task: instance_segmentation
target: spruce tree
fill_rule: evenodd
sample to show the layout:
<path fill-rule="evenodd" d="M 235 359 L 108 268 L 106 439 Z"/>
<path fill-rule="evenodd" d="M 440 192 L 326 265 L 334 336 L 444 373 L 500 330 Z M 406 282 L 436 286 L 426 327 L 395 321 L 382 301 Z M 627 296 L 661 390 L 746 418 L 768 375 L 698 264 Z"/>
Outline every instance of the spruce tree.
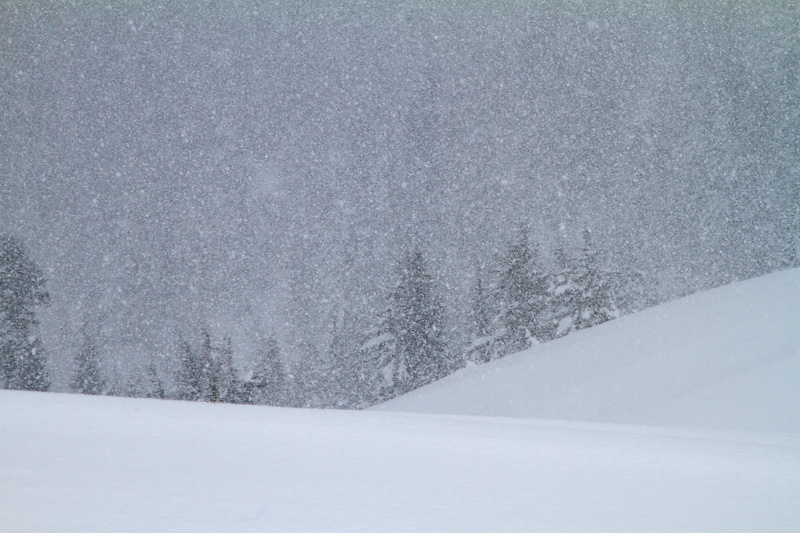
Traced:
<path fill-rule="evenodd" d="M 328 356 L 334 376 L 332 393 L 333 405 L 338 408 L 364 408 L 377 402 L 383 376 L 379 370 L 383 367 L 379 362 L 387 360 L 382 352 L 382 342 L 389 338 L 382 322 L 375 328 L 370 328 L 370 317 L 374 311 L 375 294 L 364 284 L 363 275 L 356 266 L 356 262 L 359 245 L 355 237 L 353 229 L 348 227 L 342 243 L 341 261 L 336 287 L 338 305 L 332 312 Z M 382 336 L 375 344 L 376 336 Z"/>
<path fill-rule="evenodd" d="M 444 376 L 448 368 L 443 322 L 443 308 L 435 289 L 433 278 L 429 271 L 421 251 L 416 249 L 400 260 L 397 270 L 399 281 L 390 295 L 391 313 L 388 318 L 388 327 L 395 340 L 396 376 L 393 385 L 396 389 L 391 392 L 405 392 L 419 387 Z"/>
<path fill-rule="evenodd" d="M 501 261 L 497 291 L 500 310 L 500 321 L 503 328 L 502 337 L 503 349 L 506 354 L 526 349 L 539 334 L 540 314 L 544 308 L 545 278 L 537 269 L 534 260 L 534 252 L 530 244 L 527 226 L 521 225 L 516 240 L 511 243 Z"/>
<path fill-rule="evenodd" d="M 35 307 L 49 305 L 49 295 L 45 288 L 45 280 L 42 272 L 28 257 L 21 241 L 14 237 L 0 235 L 0 387 L 10 389 L 41 391 L 49 390 L 50 382 L 46 366 L 45 352 L 39 339 L 34 335 L 33 330 L 36 324 Z"/>
<path fill-rule="evenodd" d="M 366 406 L 365 402 L 369 387 L 366 378 L 368 374 L 368 369 L 358 342 L 359 337 L 357 329 L 347 310 L 343 306 L 332 320 L 331 337 L 328 349 L 333 375 L 332 384 L 333 388 L 332 392 L 333 406 L 337 408 L 357 408 Z"/>
<path fill-rule="evenodd" d="M 399 358 L 397 348 L 397 340 L 391 328 L 390 321 L 393 311 L 391 304 L 379 315 L 377 326 L 367 329 L 364 333 L 365 341 L 359 349 L 359 365 L 360 377 L 363 381 L 362 393 L 367 403 L 372 404 L 389 399 L 400 393 L 400 384 L 407 381 L 406 367 L 404 362 Z"/>
<path fill-rule="evenodd" d="M 211 367 L 208 375 L 210 394 L 209 400 L 213 402 L 238 403 L 242 401 L 240 394 L 241 386 L 235 369 L 233 363 L 233 354 L 232 345 L 230 337 L 226 337 L 223 345 L 218 347 L 211 347 L 210 352 Z"/>
<path fill-rule="evenodd" d="M 482 269 L 476 265 L 475 280 L 472 293 L 472 305 L 470 313 L 471 326 L 470 331 L 470 342 L 467 348 L 467 359 L 475 363 L 484 363 L 497 358 L 497 337 L 495 333 L 496 325 L 495 314 L 490 287 L 487 287 Z"/>
<path fill-rule="evenodd" d="M 145 397 L 148 398 L 164 399 L 166 395 L 162 381 L 159 377 L 155 363 L 151 361 L 148 365 L 146 371 Z"/>
<path fill-rule="evenodd" d="M 182 340 L 180 348 L 180 354 L 179 367 L 175 375 L 176 393 L 177 400 L 196 401 L 201 399 L 202 388 L 201 385 L 201 371 L 198 360 L 190 343 Z"/>
<path fill-rule="evenodd" d="M 181 351 L 180 364 L 175 377 L 178 399 L 193 401 L 220 402 L 235 403 L 242 402 L 241 385 L 233 364 L 233 353 L 230 339 L 226 337 L 224 346 L 218 347 L 213 346 L 211 336 L 207 329 L 203 328 L 201 332 L 202 339 L 199 347 L 194 348 L 187 342 L 183 341 Z"/>
<path fill-rule="evenodd" d="M 574 322 L 575 329 L 582 329 L 594 326 L 616 317 L 618 313 L 615 304 L 611 298 L 609 274 L 601 270 L 598 253 L 594 248 L 592 244 L 591 232 L 587 229 L 583 231 L 584 241 L 584 246 L 577 264 L 577 271 L 574 276 L 578 292 L 577 303 L 577 311 Z"/>
<path fill-rule="evenodd" d="M 564 336 L 573 331 L 595 326 L 641 307 L 648 302 L 644 293 L 644 281 L 642 276 L 630 269 L 611 269 L 604 267 L 601 255 L 593 243 L 590 230 L 586 229 L 583 233 L 583 246 L 576 260 L 569 260 L 563 252 L 558 252 L 560 271 L 554 278 L 555 282 L 550 287 L 550 308 L 549 315 L 551 323 L 555 324 L 554 337 Z"/>
<path fill-rule="evenodd" d="M 82 329 L 82 345 L 75 359 L 76 367 L 71 384 L 73 391 L 82 394 L 97 395 L 105 393 L 106 381 L 102 374 L 100 366 L 100 354 L 95 342 L 90 336 L 86 330 L 86 325 Z"/>
<path fill-rule="evenodd" d="M 244 390 L 245 402 L 255 404 L 280 406 L 286 404 L 287 388 L 287 375 L 277 339 L 274 334 L 270 334 L 262 343 L 258 350 L 256 364 L 251 377 L 245 385 Z"/>
<path fill-rule="evenodd" d="M 158 374 L 157 368 L 154 362 L 150 361 L 147 365 L 141 372 L 137 372 L 129 379 L 125 394 L 127 397 L 164 399 L 166 395 L 163 383 Z"/>

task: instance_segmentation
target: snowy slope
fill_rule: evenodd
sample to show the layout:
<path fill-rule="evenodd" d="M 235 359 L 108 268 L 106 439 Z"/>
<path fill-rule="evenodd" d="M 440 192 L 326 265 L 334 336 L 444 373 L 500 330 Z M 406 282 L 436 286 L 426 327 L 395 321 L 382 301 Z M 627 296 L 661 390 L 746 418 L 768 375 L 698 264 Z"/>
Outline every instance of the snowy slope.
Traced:
<path fill-rule="evenodd" d="M 800 432 L 800 269 L 794 269 L 696 294 L 580 332 L 485 365 L 469 367 L 445 379 L 376 407 L 380 410 L 554 419 L 613 423 L 762 431 Z"/>
<path fill-rule="evenodd" d="M 453 414 L 323 411 L 22 392 L 0 391 L 0 532 L 227 531 L 800 531 L 800 433 L 798 429 L 798 270 L 725 287 L 661 306 L 487 365 L 470 368 L 436 384 L 386 404 L 383 409 L 499 415 L 494 418 Z"/>
<path fill-rule="evenodd" d="M 800 524 L 800 440 L 799 436 L 653 429 L 592 424 L 395 413 L 300 410 L 148 400 L 0 391 L 0 532 L 311 531 L 798 531 Z"/>

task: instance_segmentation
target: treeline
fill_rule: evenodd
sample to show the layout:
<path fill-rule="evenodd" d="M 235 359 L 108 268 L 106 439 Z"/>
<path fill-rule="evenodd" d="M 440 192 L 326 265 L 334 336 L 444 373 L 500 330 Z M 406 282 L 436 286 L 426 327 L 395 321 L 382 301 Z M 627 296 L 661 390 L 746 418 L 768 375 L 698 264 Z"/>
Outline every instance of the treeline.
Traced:
<path fill-rule="evenodd" d="M 557 265 L 548 272 L 538 265 L 536 250 L 525 227 L 521 225 L 515 238 L 487 270 L 476 265 L 469 317 L 469 332 L 466 344 L 448 342 L 445 313 L 434 279 L 420 250 L 414 250 L 399 260 L 396 271 L 396 283 L 388 293 L 388 305 L 371 329 L 359 334 L 342 327 L 334 330 L 330 360 L 338 365 L 338 384 L 346 384 L 345 390 L 332 398 L 348 407 L 366 406 L 400 395 L 446 376 L 471 362 L 481 364 L 566 335 L 574 331 L 599 324 L 642 307 L 648 303 L 643 276 L 632 271 L 605 268 L 600 253 L 593 247 L 590 232 L 584 231 L 584 245 L 577 257 L 571 257 L 563 250 L 556 250 Z"/>
<path fill-rule="evenodd" d="M 203 327 L 194 341 L 180 340 L 173 360 L 159 366 L 152 361 L 128 379 L 124 386 L 110 384 L 103 372 L 102 354 L 86 325 L 81 329 L 82 344 L 76 356 L 70 387 L 74 392 L 197 401 L 321 408 L 363 408 L 397 396 L 446 376 L 470 363 L 480 364 L 612 319 L 647 304 L 643 277 L 627 269 L 608 269 L 586 230 L 583 246 L 578 254 L 571 256 L 563 250 L 554 250 L 556 265 L 545 271 L 537 260 L 537 250 L 524 226 L 520 226 L 515 236 L 489 267 L 476 266 L 470 303 L 468 333 L 454 342 L 439 288 L 421 249 L 408 250 L 397 262 L 394 283 L 386 289 L 386 307 L 373 319 L 357 316 L 343 303 L 331 326 L 328 345 L 322 350 L 307 342 L 298 360 L 286 361 L 275 334 L 256 339 L 257 351 L 248 368 L 236 368 L 231 338 L 214 339 L 208 329 Z M 12 237 L 0 238 L 0 296 L 2 300 L 0 385 L 7 389 L 48 390 L 50 385 L 42 343 L 34 336 L 35 308 L 49 303 L 41 270 L 28 258 L 20 241 Z"/>

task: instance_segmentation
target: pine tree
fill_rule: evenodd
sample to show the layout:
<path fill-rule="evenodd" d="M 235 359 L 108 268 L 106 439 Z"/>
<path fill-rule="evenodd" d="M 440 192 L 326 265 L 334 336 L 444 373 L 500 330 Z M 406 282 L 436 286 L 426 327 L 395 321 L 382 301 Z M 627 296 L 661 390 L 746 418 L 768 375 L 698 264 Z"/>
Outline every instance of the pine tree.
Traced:
<path fill-rule="evenodd" d="M 274 334 L 270 334 L 258 349 L 256 364 L 251 377 L 244 385 L 245 402 L 253 404 L 280 406 L 287 404 L 287 373 L 282 359 L 280 347 Z"/>
<path fill-rule="evenodd" d="M 182 349 L 179 369 L 176 376 L 177 394 L 179 399 L 193 401 L 211 401 L 213 396 L 211 388 L 212 356 L 211 338 L 205 327 L 201 333 L 202 339 L 200 347 L 194 349 L 189 342 L 182 342 Z"/>
<path fill-rule="evenodd" d="M 584 232 L 584 246 L 577 264 L 577 271 L 575 275 L 575 282 L 578 290 L 577 307 L 574 319 L 574 328 L 578 330 L 597 325 L 619 316 L 620 312 L 613 291 L 613 278 L 621 274 L 612 272 L 601 269 L 598 252 L 594 249 L 590 232 L 587 228 Z"/>
<path fill-rule="evenodd" d="M 8 389 L 43 391 L 49 390 L 50 382 L 46 367 L 46 358 L 41 342 L 33 333 L 33 329 L 37 323 L 35 316 L 35 307 L 49 304 L 49 295 L 45 290 L 45 280 L 41 271 L 27 256 L 22 242 L 13 237 L 0 236 L 0 387 Z"/>
<path fill-rule="evenodd" d="M 162 382 L 158 375 L 156 365 L 151 361 L 148 365 L 146 371 L 145 396 L 147 398 L 163 399 L 166 397 L 164 387 Z"/>
<path fill-rule="evenodd" d="M 444 376 L 448 368 L 446 348 L 443 336 L 443 308 L 436 293 L 432 276 L 429 272 L 422 253 L 417 249 L 403 257 L 397 267 L 399 281 L 390 295 L 391 309 L 387 325 L 395 341 L 394 368 L 395 374 L 389 394 L 402 393 L 419 387 Z"/>
<path fill-rule="evenodd" d="M 71 384 L 73 391 L 82 394 L 97 395 L 105 393 L 106 381 L 100 369 L 100 354 L 95 342 L 86 331 L 87 325 L 82 328 L 83 343 L 75 359 L 76 365 L 76 369 Z"/>
<path fill-rule="evenodd" d="M 557 263 L 557 271 L 549 277 L 549 281 L 547 289 L 546 307 L 544 313 L 543 340 L 551 340 L 568 334 L 574 330 L 575 317 L 579 306 L 580 291 L 576 283 L 577 263 L 568 256 L 564 248 L 557 248 L 555 252 Z"/>
<path fill-rule="evenodd" d="M 125 396 L 139 398 L 147 398 L 164 399 L 166 395 L 163 383 L 158 374 L 157 368 L 154 362 L 150 361 L 143 371 L 134 373 L 129 380 L 125 392 Z"/>
<path fill-rule="evenodd" d="M 510 244 L 506 253 L 501 261 L 497 291 L 500 310 L 500 321 L 503 329 L 501 338 L 505 354 L 527 349 L 539 334 L 540 314 L 544 309 L 545 277 L 537 270 L 534 260 L 534 253 L 530 245 L 528 229 L 522 224 L 519 229 L 517 239 Z"/>
<path fill-rule="evenodd" d="M 235 369 L 233 363 L 233 351 L 230 337 L 226 337 L 223 346 L 210 348 L 211 363 L 210 370 L 208 374 L 210 396 L 209 400 L 213 402 L 238 403 L 242 400 L 240 396 L 240 383 Z"/>
<path fill-rule="evenodd" d="M 338 314 L 333 319 L 331 331 L 331 338 L 328 349 L 333 373 L 332 380 L 332 396 L 334 407 L 344 409 L 365 407 L 369 388 L 366 378 L 368 374 L 364 359 L 358 341 L 359 336 L 354 322 L 345 308 L 341 308 Z"/>
<path fill-rule="evenodd" d="M 557 325 L 552 337 L 558 337 L 566 335 L 573 331 L 595 326 L 641 307 L 645 302 L 643 277 L 629 269 L 613 270 L 602 267 L 600 254 L 594 247 L 589 229 L 583 231 L 584 244 L 577 259 L 570 261 L 562 251 L 558 253 L 561 271 L 554 277 L 555 281 L 550 288 L 550 307 L 549 316 L 552 323 Z"/>
<path fill-rule="evenodd" d="M 331 375 L 332 366 L 325 353 L 321 353 L 316 344 L 310 341 L 306 340 L 299 343 L 300 357 L 293 366 L 291 374 L 293 378 L 292 389 L 292 405 L 297 407 L 318 408 L 325 408 L 332 407 L 334 403 L 332 398 Z"/>
<path fill-rule="evenodd" d="M 175 375 L 176 391 L 176 396 L 178 400 L 193 401 L 197 401 L 201 399 L 202 388 L 201 387 L 201 371 L 199 367 L 199 363 L 189 342 L 182 340 L 180 350 L 180 356 L 179 367 Z"/>
<path fill-rule="evenodd" d="M 193 401 L 220 402 L 235 403 L 242 402 L 241 385 L 233 364 L 233 354 L 230 337 L 225 339 L 225 344 L 221 347 L 213 347 L 211 336 L 207 329 L 203 328 L 201 332 L 202 341 L 199 347 L 195 349 L 187 342 L 183 342 L 179 368 L 175 376 L 178 399 Z"/>
<path fill-rule="evenodd" d="M 393 314 L 390 306 L 380 314 L 377 325 L 365 331 L 364 336 L 366 340 L 359 349 L 359 376 L 363 383 L 362 393 L 366 403 L 372 404 L 389 399 L 400 393 L 400 383 L 407 381 L 405 362 L 400 359 L 397 352 L 397 340 L 391 329 L 389 317 Z"/>
<path fill-rule="evenodd" d="M 467 359 L 475 363 L 485 363 L 498 357 L 497 337 L 495 333 L 496 325 L 496 315 L 493 306 L 490 289 L 485 283 L 481 266 L 476 266 L 475 282 L 472 295 L 470 343 L 467 349 Z"/>
<path fill-rule="evenodd" d="M 380 346 L 369 342 L 374 339 L 376 334 L 381 335 L 386 331 L 377 332 L 382 328 L 369 328 L 369 317 L 374 311 L 375 296 L 364 284 L 362 274 L 356 267 L 356 260 L 359 247 L 353 228 L 349 226 L 343 231 L 343 236 L 338 277 L 336 284 L 336 299 L 338 303 L 331 316 L 330 339 L 328 345 L 328 357 L 333 375 L 331 396 L 334 408 L 364 408 L 377 402 L 382 377 L 380 373 L 382 356 Z"/>

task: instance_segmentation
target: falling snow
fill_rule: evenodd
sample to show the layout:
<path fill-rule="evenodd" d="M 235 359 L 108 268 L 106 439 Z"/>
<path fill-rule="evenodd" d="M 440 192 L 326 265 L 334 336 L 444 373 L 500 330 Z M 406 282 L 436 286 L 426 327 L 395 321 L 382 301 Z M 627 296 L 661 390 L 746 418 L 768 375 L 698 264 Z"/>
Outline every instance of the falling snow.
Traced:
<path fill-rule="evenodd" d="M 66 390 L 80 343 L 80 326 L 89 322 L 111 379 L 122 383 L 154 359 L 165 377 L 174 373 L 181 339 L 194 342 L 204 326 L 218 339 L 232 338 L 235 362 L 244 373 L 253 364 L 259 336 L 276 334 L 288 363 L 325 350 L 336 318 L 346 309 L 362 332 L 375 326 L 393 284 L 396 260 L 414 246 L 426 253 L 444 305 L 449 346 L 468 346 L 468 308 L 476 263 L 490 270 L 521 221 L 529 226 L 541 268 L 553 267 L 557 248 L 576 256 L 584 229 L 590 229 L 607 265 L 642 273 L 653 303 L 798 264 L 800 136 L 797 78 L 797 10 L 788 3 L 686 4 L 565 3 L 346 5 L 288 3 L 256 8 L 245 3 L 56 4 L 4 2 L 0 8 L 0 139 L 0 232 L 19 236 L 47 276 L 53 305 L 39 312 L 40 331 L 50 356 L 54 390 Z"/>

